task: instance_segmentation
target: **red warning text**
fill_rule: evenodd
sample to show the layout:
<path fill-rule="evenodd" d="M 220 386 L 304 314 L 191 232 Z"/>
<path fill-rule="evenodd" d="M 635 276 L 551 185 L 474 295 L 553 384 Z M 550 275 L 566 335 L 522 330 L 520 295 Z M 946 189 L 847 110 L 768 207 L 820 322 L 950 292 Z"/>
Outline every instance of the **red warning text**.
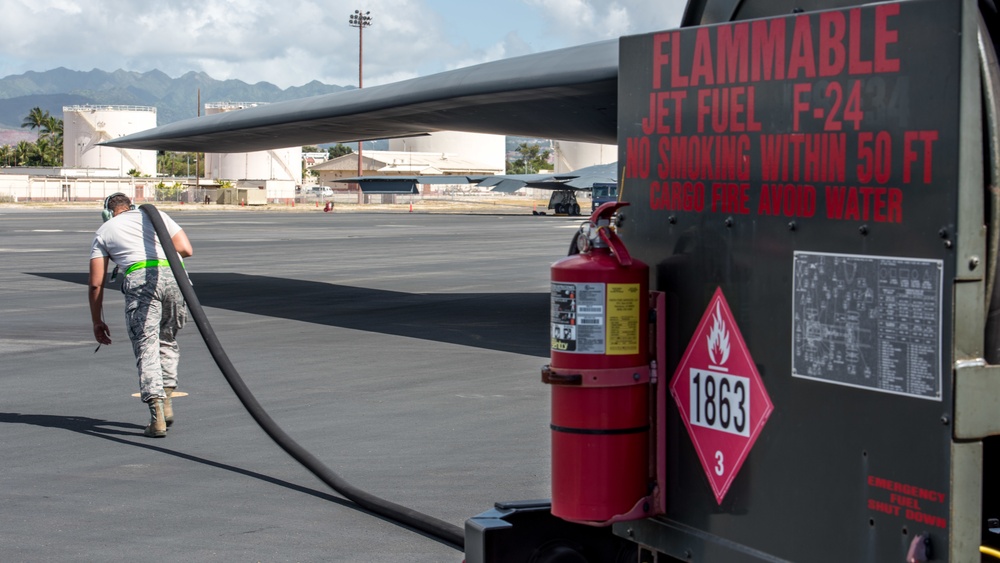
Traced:
<path fill-rule="evenodd" d="M 946 500 L 945 493 L 871 475 L 867 478 L 867 484 L 869 488 L 868 509 L 874 512 L 902 518 L 914 522 L 943 529 L 947 527 L 948 523 L 946 518 L 933 514 L 933 512 L 946 513 L 944 505 Z"/>
<path fill-rule="evenodd" d="M 651 90 L 639 96 L 632 128 L 624 126 L 625 179 L 639 181 L 653 210 L 794 218 L 820 218 L 832 221 L 900 223 L 906 220 L 906 194 L 942 181 L 934 165 L 942 133 L 932 128 L 889 126 L 916 124 L 922 116 L 907 114 L 910 78 L 904 73 L 920 62 L 908 60 L 899 33 L 909 6 L 898 3 L 663 32 L 649 36 Z"/>

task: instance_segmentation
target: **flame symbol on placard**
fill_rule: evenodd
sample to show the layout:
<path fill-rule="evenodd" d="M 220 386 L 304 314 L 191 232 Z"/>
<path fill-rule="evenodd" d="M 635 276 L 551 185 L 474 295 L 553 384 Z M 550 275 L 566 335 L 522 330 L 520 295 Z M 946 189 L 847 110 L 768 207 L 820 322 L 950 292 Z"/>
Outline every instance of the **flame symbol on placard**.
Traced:
<path fill-rule="evenodd" d="M 728 359 L 730 352 L 729 335 L 721 314 L 721 303 L 717 302 L 716 307 L 716 311 L 713 317 L 713 325 L 707 338 L 708 350 L 711 362 L 715 365 L 723 365 Z"/>

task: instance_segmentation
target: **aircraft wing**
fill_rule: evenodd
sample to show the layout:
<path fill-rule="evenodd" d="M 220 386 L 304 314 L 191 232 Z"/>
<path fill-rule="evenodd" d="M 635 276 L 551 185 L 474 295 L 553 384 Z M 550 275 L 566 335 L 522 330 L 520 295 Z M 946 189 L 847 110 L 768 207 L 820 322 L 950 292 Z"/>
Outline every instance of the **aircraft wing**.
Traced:
<path fill-rule="evenodd" d="M 616 183 L 617 162 L 582 168 L 572 172 L 556 174 L 550 173 L 483 176 L 451 175 L 436 175 L 410 176 L 400 175 L 351 177 L 331 180 L 335 183 L 347 183 L 360 185 L 363 192 L 368 194 L 409 193 L 417 193 L 416 184 L 475 184 L 481 187 L 491 188 L 493 192 L 512 193 L 524 187 L 557 190 L 589 190 L 596 183 Z"/>
<path fill-rule="evenodd" d="M 589 190 L 596 183 L 616 183 L 617 163 L 610 163 L 582 168 L 569 173 L 555 174 L 500 175 L 488 177 L 477 184 L 482 187 L 492 187 L 493 192 L 512 193 L 524 187 L 557 190 Z"/>
<path fill-rule="evenodd" d="M 358 184 L 364 194 L 418 194 L 416 184 L 477 184 L 488 176 L 445 175 L 410 176 L 392 175 L 390 176 L 369 176 L 334 179 L 331 183 L 341 183 Z"/>
<path fill-rule="evenodd" d="M 302 145 L 415 136 L 441 130 L 462 131 L 526 136 L 616 145 L 617 114 L 618 43 L 616 39 L 491 62 L 395 83 L 260 106 L 189 119 L 107 141 L 103 145 L 128 148 L 178 151 L 243 152 Z"/>

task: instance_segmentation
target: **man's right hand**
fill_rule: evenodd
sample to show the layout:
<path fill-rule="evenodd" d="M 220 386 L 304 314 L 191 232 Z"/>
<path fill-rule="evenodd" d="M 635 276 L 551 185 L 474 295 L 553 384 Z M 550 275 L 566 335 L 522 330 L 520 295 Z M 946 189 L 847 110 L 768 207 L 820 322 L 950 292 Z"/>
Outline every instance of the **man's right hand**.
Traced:
<path fill-rule="evenodd" d="M 105 345 L 110 345 L 112 342 L 110 336 L 110 331 L 108 325 L 102 321 L 94 322 L 93 330 L 96 341 L 100 344 Z"/>

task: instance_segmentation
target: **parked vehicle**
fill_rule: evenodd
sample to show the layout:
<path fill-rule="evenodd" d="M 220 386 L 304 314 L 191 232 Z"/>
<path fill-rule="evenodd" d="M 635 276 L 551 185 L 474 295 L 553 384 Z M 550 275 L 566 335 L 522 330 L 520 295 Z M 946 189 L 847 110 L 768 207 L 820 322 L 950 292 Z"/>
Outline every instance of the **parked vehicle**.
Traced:
<path fill-rule="evenodd" d="M 594 183 L 592 189 L 592 207 L 591 211 L 595 210 L 602 204 L 611 201 L 617 201 L 618 197 L 618 186 L 614 183 Z"/>

